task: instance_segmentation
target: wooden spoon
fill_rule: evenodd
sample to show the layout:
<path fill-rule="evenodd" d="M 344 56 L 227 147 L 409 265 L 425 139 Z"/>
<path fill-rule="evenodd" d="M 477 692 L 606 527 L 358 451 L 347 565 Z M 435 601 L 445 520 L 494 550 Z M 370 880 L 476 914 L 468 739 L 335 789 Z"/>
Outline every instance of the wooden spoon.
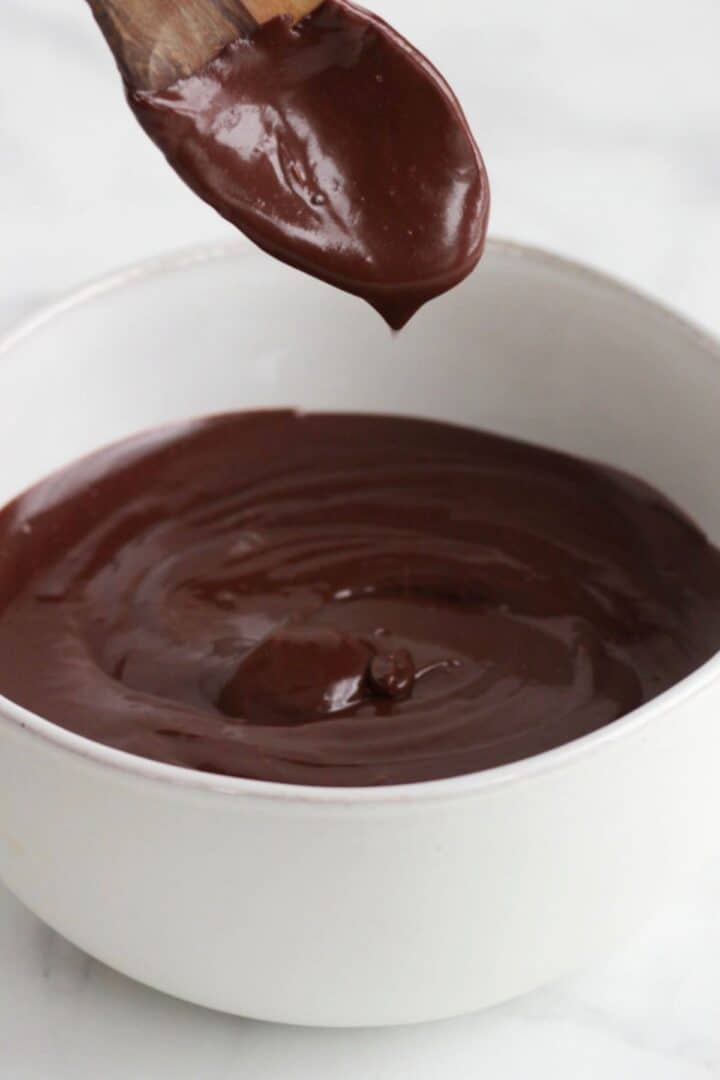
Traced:
<path fill-rule="evenodd" d="M 481 157 L 455 96 L 427 60 L 380 18 L 349 3 L 318 0 L 88 0 L 124 76 L 129 104 L 141 126 L 192 190 L 270 255 L 369 302 L 397 330 L 426 302 L 458 284 L 476 265 L 482 253 L 488 214 L 488 182 Z"/>
<path fill-rule="evenodd" d="M 198 71 L 238 35 L 278 16 L 289 16 L 296 22 L 317 8 L 323 0 L 188 0 L 89 0 L 90 7 L 113 53 L 124 78 L 131 87 L 138 90 L 158 91 Z"/>

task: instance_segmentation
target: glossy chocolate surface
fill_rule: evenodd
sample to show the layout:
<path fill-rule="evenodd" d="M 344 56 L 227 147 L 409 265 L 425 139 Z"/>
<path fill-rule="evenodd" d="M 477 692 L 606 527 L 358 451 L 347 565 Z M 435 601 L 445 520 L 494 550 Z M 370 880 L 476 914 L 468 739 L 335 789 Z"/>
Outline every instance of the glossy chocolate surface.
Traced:
<path fill-rule="evenodd" d="M 550 451 L 450 425 L 400 418 L 260 412 L 211 418 L 141 435 L 86 458 L 37 485 L 0 513 L 0 692 L 71 731 L 139 755 L 207 771 L 291 783 L 368 786 L 453 776 L 528 757 L 604 726 L 671 686 L 709 658 L 720 646 L 720 555 L 693 524 L 656 491 L 627 475 Z"/>
<path fill-rule="evenodd" d="M 271 255 L 372 303 L 394 329 L 400 328 L 422 304 L 455 286 L 471 272 L 483 252 L 490 194 L 483 162 L 455 96 L 440 75 L 424 57 L 382 20 L 341 0 L 329 0 L 296 26 L 277 18 L 234 42 L 199 72 L 160 92 L 129 91 L 129 101 L 138 119 L 178 173 L 193 190 Z"/>

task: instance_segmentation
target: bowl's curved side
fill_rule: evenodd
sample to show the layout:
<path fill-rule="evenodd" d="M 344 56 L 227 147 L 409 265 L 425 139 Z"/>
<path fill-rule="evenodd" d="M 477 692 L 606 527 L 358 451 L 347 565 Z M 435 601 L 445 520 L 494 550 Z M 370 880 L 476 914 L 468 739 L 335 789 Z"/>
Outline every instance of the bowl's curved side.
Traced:
<path fill-rule="evenodd" d="M 636 737 L 608 743 L 559 770 L 444 802 L 293 804 L 151 782 L 38 741 L 21 728 L 0 723 L 0 876 L 35 913 L 87 952 L 137 980 L 187 1000 L 242 1015 L 297 1024 L 352 1026 L 416 1022 L 464 1013 L 515 996 L 593 959 L 652 913 L 679 874 L 706 852 L 720 808 L 713 764 L 720 749 L 720 687 L 694 697 Z"/>

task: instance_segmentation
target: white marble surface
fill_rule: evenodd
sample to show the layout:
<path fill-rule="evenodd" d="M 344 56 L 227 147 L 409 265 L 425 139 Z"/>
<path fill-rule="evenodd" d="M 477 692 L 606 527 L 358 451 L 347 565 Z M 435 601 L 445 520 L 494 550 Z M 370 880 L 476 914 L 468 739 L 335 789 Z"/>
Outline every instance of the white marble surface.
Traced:
<path fill-rule="evenodd" d="M 720 332 L 717 255 L 720 245 L 720 82 L 717 71 L 720 11 L 717 0 L 608 0 L 598 5 L 571 0 L 504 0 L 500 6 L 468 0 L 377 0 L 376 7 L 427 50 L 456 84 L 485 152 L 494 184 L 493 231 L 544 244 L 618 274 Z M 140 988 L 83 956 L 37 922 L 0 887 L 0 1076 L 13 1080 L 130 1080 L 339 1077 L 372 1080 L 551 1077 L 555 1080 L 692 1080 L 720 1076 L 720 821 L 717 859 L 635 940 L 594 970 L 486 1014 L 421 1028 L 375 1032 L 323 1032 L 276 1028 L 203 1012 Z M 123 106 L 112 66 L 81 0 L 3 0 L 0 39 L 0 326 L 97 273 L 170 247 L 225 237 L 229 230 L 175 181 Z"/>

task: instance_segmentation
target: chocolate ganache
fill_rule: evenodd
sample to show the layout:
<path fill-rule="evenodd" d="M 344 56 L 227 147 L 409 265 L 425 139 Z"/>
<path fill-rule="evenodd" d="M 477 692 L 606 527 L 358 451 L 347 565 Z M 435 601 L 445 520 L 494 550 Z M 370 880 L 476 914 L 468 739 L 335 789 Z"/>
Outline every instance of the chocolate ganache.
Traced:
<path fill-rule="evenodd" d="M 489 189 L 483 162 L 455 96 L 434 67 L 385 22 L 343 0 L 329 0 L 298 24 L 279 17 L 241 36 L 195 74 L 155 93 L 128 88 L 128 98 L 137 118 L 177 172 L 193 190 L 270 254 L 335 286 L 366 299 L 398 330 L 422 304 L 455 286 L 471 272 L 481 257 L 487 228 Z"/>
<path fill-rule="evenodd" d="M 450 777 L 528 757 L 598 729 L 652 698 L 707 660 L 720 647 L 720 555 L 686 517 L 647 484 L 612 469 L 500 437 L 430 421 L 356 415 L 309 415 L 282 411 L 223 415 L 150 432 L 98 452 L 39 483 L 0 512 L 0 692 L 67 729 L 134 754 L 216 773 L 290 783 L 369 786 Z"/>

